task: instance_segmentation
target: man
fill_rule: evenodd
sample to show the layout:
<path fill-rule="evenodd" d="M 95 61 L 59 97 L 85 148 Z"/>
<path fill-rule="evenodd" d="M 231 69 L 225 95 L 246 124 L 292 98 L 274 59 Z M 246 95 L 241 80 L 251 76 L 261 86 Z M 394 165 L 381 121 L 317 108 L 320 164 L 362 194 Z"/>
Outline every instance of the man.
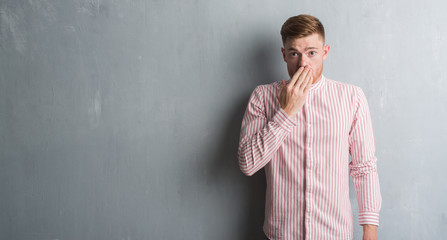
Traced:
<path fill-rule="evenodd" d="M 238 154 L 239 165 L 243 173 L 250 176 L 264 167 L 267 181 L 264 229 L 267 239 L 275 240 L 320 239 L 353 239 L 353 220 L 349 194 L 349 175 L 353 178 L 359 207 L 359 222 L 363 227 L 363 239 L 377 239 L 377 229 L 381 204 L 381 198 L 376 163 L 374 138 L 370 114 L 366 98 L 362 90 L 358 87 L 328 79 L 323 74 L 323 61 L 327 58 L 330 46 L 325 44 L 324 27 L 318 19 L 309 15 L 299 15 L 290 18 L 282 25 L 281 34 L 284 47 L 281 49 L 290 77 L 289 81 L 276 82 L 256 87 L 251 96 L 243 119 Z"/>

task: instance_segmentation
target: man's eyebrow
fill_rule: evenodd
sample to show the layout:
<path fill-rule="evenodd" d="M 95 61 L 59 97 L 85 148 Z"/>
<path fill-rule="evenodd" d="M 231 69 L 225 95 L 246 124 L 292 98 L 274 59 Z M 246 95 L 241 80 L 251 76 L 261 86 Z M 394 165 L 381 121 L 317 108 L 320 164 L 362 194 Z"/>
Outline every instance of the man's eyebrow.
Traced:
<path fill-rule="evenodd" d="M 316 47 L 308 47 L 304 49 L 306 50 L 305 51 L 311 50 L 312 48 L 312 50 L 315 49 L 319 49 Z M 286 50 L 291 51 L 292 50 L 296 51 L 298 50 L 292 47 L 291 47 Z"/>

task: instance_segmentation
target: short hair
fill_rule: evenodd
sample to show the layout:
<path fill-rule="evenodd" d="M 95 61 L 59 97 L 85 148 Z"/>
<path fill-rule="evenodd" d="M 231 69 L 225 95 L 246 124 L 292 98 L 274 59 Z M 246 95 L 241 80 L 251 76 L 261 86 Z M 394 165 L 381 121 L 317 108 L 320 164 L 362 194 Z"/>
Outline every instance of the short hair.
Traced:
<path fill-rule="evenodd" d="M 283 24 L 280 32 L 282 37 L 283 45 L 288 38 L 299 38 L 306 37 L 314 33 L 318 33 L 322 38 L 324 44 L 325 40 L 325 33 L 323 25 L 318 18 L 310 15 L 303 14 L 291 17 Z"/>

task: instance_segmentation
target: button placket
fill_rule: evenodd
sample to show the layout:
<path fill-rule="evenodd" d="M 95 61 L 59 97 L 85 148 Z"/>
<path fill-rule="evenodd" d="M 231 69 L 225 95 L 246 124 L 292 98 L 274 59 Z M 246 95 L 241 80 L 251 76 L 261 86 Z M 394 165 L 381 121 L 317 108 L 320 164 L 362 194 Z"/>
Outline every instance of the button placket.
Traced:
<path fill-rule="evenodd" d="M 311 220 L 312 202 L 311 186 L 312 172 L 312 154 L 311 150 L 312 144 L 311 146 L 312 136 L 312 126 L 310 121 L 311 117 L 311 110 L 310 103 L 311 103 L 309 95 L 307 97 L 305 107 L 306 105 L 306 117 L 305 122 L 306 120 L 306 141 L 305 146 L 306 164 L 305 169 L 306 189 L 305 194 L 306 208 L 305 213 L 306 229 L 310 229 Z"/>

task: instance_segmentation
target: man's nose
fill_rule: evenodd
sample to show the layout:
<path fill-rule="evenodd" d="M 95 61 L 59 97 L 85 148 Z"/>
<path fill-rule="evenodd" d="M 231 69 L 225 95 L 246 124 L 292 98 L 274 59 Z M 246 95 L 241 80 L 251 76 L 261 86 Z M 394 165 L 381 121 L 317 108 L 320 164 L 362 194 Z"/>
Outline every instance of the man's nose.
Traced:
<path fill-rule="evenodd" d="M 299 67 L 303 67 L 307 65 L 307 58 L 306 60 L 304 56 L 301 56 L 299 59 L 298 63 Z"/>

